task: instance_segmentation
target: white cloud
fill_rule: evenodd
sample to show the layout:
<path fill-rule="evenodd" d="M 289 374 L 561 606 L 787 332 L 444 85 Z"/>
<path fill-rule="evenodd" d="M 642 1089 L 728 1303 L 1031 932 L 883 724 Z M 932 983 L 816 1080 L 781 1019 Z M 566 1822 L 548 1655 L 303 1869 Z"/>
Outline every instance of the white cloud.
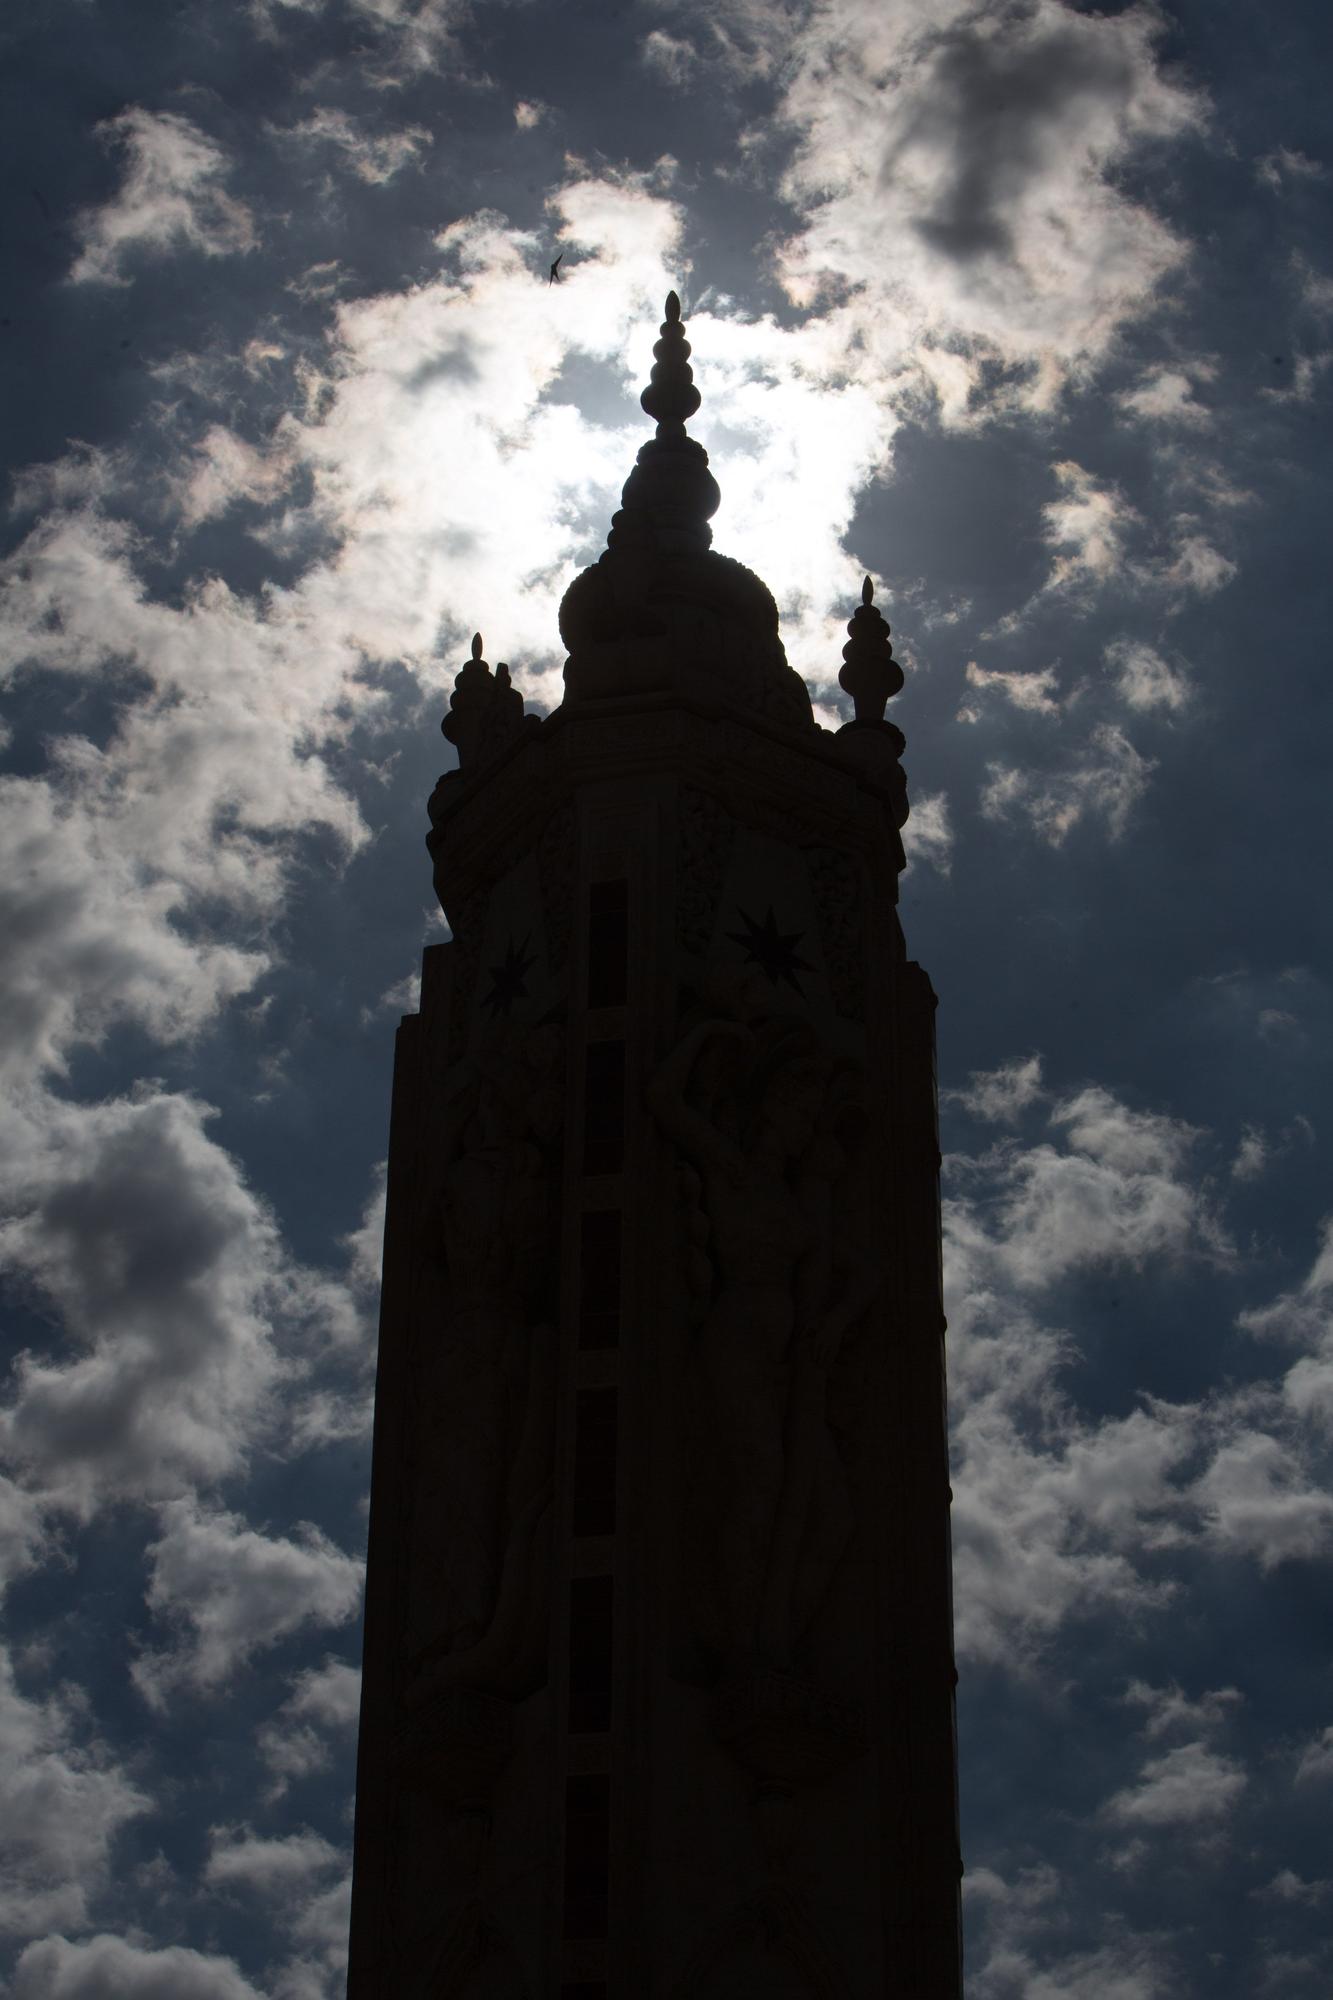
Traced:
<path fill-rule="evenodd" d="M 210 1850 L 201 1878 L 208 1888 L 245 1892 L 263 1900 L 285 1901 L 309 1888 L 318 1877 L 343 1864 L 344 1857 L 326 1839 L 309 1829 L 273 1838 L 256 1835 L 250 1827 L 211 1828 Z"/>
<path fill-rule="evenodd" d="M 1133 1111 L 1101 1087 L 1089 1087 L 1062 1103 L 1052 1114 L 1052 1124 L 1068 1127 L 1071 1146 L 1112 1167 L 1130 1173 L 1170 1174 L 1180 1168 L 1202 1133 L 1200 1129 L 1163 1114 Z"/>
<path fill-rule="evenodd" d="M 939 792 L 913 798 L 908 820 L 903 829 L 904 847 L 909 867 L 916 864 L 932 867 L 945 877 L 950 873 L 954 835 L 946 792 Z"/>
<path fill-rule="evenodd" d="M 106 1933 L 74 1943 L 59 1935 L 29 1945 L 19 1958 L 12 1987 L 13 2000 L 263 2000 L 231 1959 L 178 1946 L 150 1949 Z"/>
<path fill-rule="evenodd" d="M 972 1115 L 990 1122 L 1014 1123 L 1026 1109 L 1045 1095 L 1042 1085 L 1042 1059 L 1039 1053 L 1026 1058 L 1016 1059 L 989 1072 L 971 1072 L 967 1087 L 947 1094 Z"/>
<path fill-rule="evenodd" d="M 216 519 L 238 501 L 269 502 L 284 493 L 293 473 L 293 456 L 279 437 L 268 451 L 255 446 L 220 424 L 213 424 L 194 448 L 188 468 L 173 478 L 180 520 L 187 529 L 193 529 L 206 520 Z"/>
<path fill-rule="evenodd" d="M 1120 1420 L 1088 1420 L 1064 1403 L 1056 1387 L 1062 1347 L 1033 1324 L 1005 1318 L 978 1299 L 974 1326 L 951 1307 L 951 1393 L 954 1403 L 954 1536 L 956 1640 L 960 1658 L 985 1661 L 1021 1675 L 1069 1618 L 1110 1610 L 1133 1621 L 1169 1602 L 1175 1585 L 1149 1575 L 1142 1559 L 1152 1548 L 1177 1540 L 1180 1499 L 1172 1478 L 1193 1446 L 1188 1425 L 1149 1409 Z"/>
<path fill-rule="evenodd" d="M 1200 1462 L 1241 1433 L 1245 1412 L 1147 1397 L 1126 1416 L 1098 1416 L 1078 1408 L 1063 1384 L 1074 1349 L 1065 1335 L 1036 1318 L 1036 1305 L 1055 1282 L 1079 1271 L 1194 1258 L 1225 1260 L 1230 1249 L 1208 1195 L 1190 1172 L 1198 1132 L 1179 1120 L 1127 1108 L 1104 1089 L 1090 1087 L 1057 1102 L 1047 1115 L 1053 1138 L 1030 1146 L 1007 1141 L 972 1160 L 949 1160 L 944 1221 L 953 1463 L 957 1640 L 961 1654 L 1025 1672 L 1068 1619 L 1109 1611 L 1136 1621 L 1163 1609 L 1180 1585 L 1160 1557 L 1212 1533 L 1208 1502 L 1197 1486 Z M 1012 1116 L 1048 1098 L 1035 1057 L 973 1079 L 979 1115 Z"/>
<path fill-rule="evenodd" d="M 330 1658 L 321 1667 L 308 1669 L 298 1676 L 288 1701 L 284 1706 L 286 1712 L 299 1719 L 309 1719 L 329 1728 L 351 1728 L 359 1717 L 361 1686 L 361 1669 Z"/>
<path fill-rule="evenodd" d="M 520 130 L 531 130 L 536 128 L 547 114 L 547 107 L 541 103 L 521 99 L 514 104 L 514 120 Z"/>
<path fill-rule="evenodd" d="M 1092 473 L 1072 460 L 1057 462 L 1052 468 L 1059 491 L 1058 497 L 1042 506 L 1043 530 L 1046 543 L 1056 552 L 1045 590 L 1071 592 L 1105 582 L 1124 567 L 1127 537 L 1140 518 L 1116 486 L 1102 483 Z"/>
<path fill-rule="evenodd" d="M 1204 428 L 1214 421 L 1214 412 L 1194 399 L 1195 381 L 1211 379 L 1217 372 L 1209 363 L 1197 363 L 1187 368 L 1162 367 L 1146 372 L 1132 389 L 1121 392 L 1116 399 L 1117 406 L 1133 419 L 1149 424 L 1178 425 L 1190 429 Z"/>
<path fill-rule="evenodd" d="M 1302 1751 L 1295 1774 L 1298 1782 L 1333 1780 L 1333 1725 L 1321 1731 Z"/>
<path fill-rule="evenodd" d="M 34 1494 L 0 1473 L 0 1601 L 12 1582 L 36 1567 L 53 1552 L 53 1542 L 39 1502 Z"/>
<path fill-rule="evenodd" d="M 979 1937 L 971 1952 L 968 1991 L 977 2000 L 1096 2000 L 1165 2000 L 1175 1989 L 1156 1941 L 1126 1936 L 1088 1950 L 1068 1950 L 1067 1915 L 1074 1888 L 1052 1866 L 1042 1865 L 1021 1870 L 1010 1881 L 992 1869 L 970 1869 L 963 1882 L 964 1903 Z"/>
<path fill-rule="evenodd" d="M 1193 514 L 1177 513 L 1159 529 L 1150 526 L 1117 486 L 1070 459 L 1051 466 L 1059 493 L 1042 507 L 1042 536 L 1054 555 L 1046 578 L 1028 602 L 998 620 L 992 631 L 1000 636 L 1015 633 L 1041 605 L 1062 600 L 1083 606 L 1107 590 L 1165 599 L 1168 613 L 1176 611 L 1189 596 L 1212 596 L 1238 574 L 1237 564 L 1211 543 Z M 1154 541 L 1168 544 L 1135 554 L 1135 547 L 1151 534 Z M 1220 504 L 1236 504 L 1230 491 L 1210 495 Z"/>
<path fill-rule="evenodd" d="M 1113 1795 L 1104 1808 L 1108 1820 L 1130 1828 L 1198 1827 L 1223 1820 L 1235 1805 L 1246 1784 L 1246 1774 L 1237 1762 L 1199 1740 L 1176 1746 L 1144 1762 L 1134 1783 Z"/>
<path fill-rule="evenodd" d="M 661 29 L 654 29 L 647 34 L 641 45 L 641 59 L 646 69 L 677 90 L 686 87 L 699 66 L 698 52 L 688 39 L 675 37 Z"/>
<path fill-rule="evenodd" d="M 1226 1258 L 1230 1246 L 1204 1193 L 1187 1178 L 1187 1161 L 1198 1130 L 1165 1115 L 1135 1112 L 1102 1088 L 1090 1087 L 1057 1104 L 1050 1114 L 1050 1126 L 1068 1137 L 1065 1151 L 1050 1143 L 1004 1148 L 981 1163 L 991 1179 L 985 1211 L 960 1203 L 955 1220 L 958 1243 L 973 1268 L 992 1263 L 1025 1289 L 1040 1289 L 1071 1270 L 1108 1261 L 1137 1265 L 1160 1256 Z M 1021 1070 L 1015 1080 L 1021 1092 L 1027 1085 Z"/>
<path fill-rule="evenodd" d="M 89 1730 L 81 1691 L 70 1688 L 32 1699 L 19 1692 L 7 1654 L 0 1653 L 0 1795 L 5 1803 L 0 1820 L 0 1931 L 26 1936 L 54 1925 L 83 1926 L 88 1920 L 90 1904 L 107 1882 L 112 1844 L 122 1825 L 149 1809 L 150 1801 Z"/>
<path fill-rule="evenodd" d="M 468 11 L 467 0 L 349 0 L 357 17 L 380 38 L 362 58 L 369 82 L 383 89 L 394 89 L 431 70 L 438 69 L 447 56 L 456 73 L 463 73 L 464 53 L 456 32 Z"/>
<path fill-rule="evenodd" d="M 782 191 L 802 212 L 802 224 L 782 250 L 783 279 L 792 298 L 804 302 L 852 288 L 882 362 L 913 363 L 922 379 L 932 378 L 936 360 L 949 365 L 934 381 L 947 420 L 963 420 L 989 361 L 1009 372 L 1003 389 L 991 384 L 986 401 L 992 411 L 1010 400 L 1047 408 L 1069 377 L 1080 377 L 1110 350 L 1122 325 L 1148 309 L 1163 278 L 1183 261 L 1186 247 L 1151 211 L 1124 192 L 1120 169 L 1145 148 L 1199 128 L 1203 104 L 1158 70 L 1152 45 L 1161 25 L 1145 8 L 1092 16 L 1043 0 L 1023 12 L 937 0 L 925 9 L 871 0 L 833 0 L 810 13 L 791 38 L 782 113 L 798 134 L 798 150 Z"/>
<path fill-rule="evenodd" d="M 250 211 L 224 188 L 229 163 L 219 147 L 186 118 L 132 106 L 97 128 L 99 137 L 123 151 L 127 168 L 115 199 L 103 207 L 86 211 L 76 222 L 83 245 L 69 275 L 74 282 L 127 283 L 122 266 L 132 251 L 161 254 L 183 245 L 213 258 L 254 249 L 257 239 Z"/>
<path fill-rule="evenodd" d="M 1161 709 L 1174 714 L 1184 709 L 1192 697 L 1192 679 L 1183 667 L 1168 662 L 1158 650 L 1144 642 L 1121 637 L 1106 646 L 1103 657 L 1115 675 L 1117 692 L 1131 709 L 1142 712 Z"/>
<path fill-rule="evenodd" d="M 1233 1179 L 1247 1181 L 1260 1178 L 1266 1170 L 1273 1156 L 1271 1148 L 1262 1130 L 1248 1124 L 1243 1131 L 1231 1169 Z"/>
<path fill-rule="evenodd" d="M 414 968 L 385 990 L 373 1005 L 363 1010 L 362 1019 L 367 1024 L 381 1014 L 386 1013 L 404 1014 L 417 1012 L 420 1004 L 421 974 Z"/>
<path fill-rule="evenodd" d="M 348 1256 L 348 1282 L 355 1296 L 377 1302 L 380 1287 L 387 1194 L 387 1161 L 381 1161 L 373 1168 L 371 1185 L 358 1227 L 342 1241 Z"/>
<path fill-rule="evenodd" d="M 356 176 L 369 185 L 385 185 L 406 165 L 415 164 L 432 142 L 430 133 L 422 126 L 370 129 L 338 108 L 321 107 L 280 136 L 312 148 L 327 146 L 341 153 Z"/>
<path fill-rule="evenodd" d="M 1222 1446 L 1195 1490 L 1205 1512 L 1211 1537 L 1223 1549 L 1253 1556 L 1266 1571 L 1287 1560 L 1318 1557 L 1333 1546 L 1333 1499 L 1295 1449 L 1276 1436 L 1255 1431 Z"/>
<path fill-rule="evenodd" d="M 1281 188 L 1284 180 L 1313 180 L 1325 178 L 1327 170 L 1323 165 L 1296 149 L 1281 146 L 1257 159 L 1255 170 L 1257 179 L 1264 185 L 1275 191 Z"/>
<path fill-rule="evenodd" d="M 348 729 L 344 702 L 359 667 L 359 653 L 347 633 L 298 600 L 276 592 L 262 608 L 237 598 L 217 579 L 195 586 L 181 606 L 152 601 L 136 572 L 137 544 L 124 527 L 82 508 L 40 521 L 7 565 L 0 617 L 4 656 L 27 671 L 124 688 L 117 722 L 104 745 L 70 732 L 49 740 L 46 772 L 0 785 L 0 810 L 12 863 L 2 891 L 9 944 L 0 991 L 9 1061 L 24 1080 L 34 1067 L 61 1068 L 69 1045 L 98 1040 L 118 1019 L 139 1021 L 161 1040 L 189 1036 L 264 970 L 267 954 L 234 943 L 237 916 L 260 928 L 283 900 L 290 846 L 323 827 L 349 851 L 366 837 L 359 813 L 314 750 L 314 739 L 335 740 Z"/>
<path fill-rule="evenodd" d="M 272 1839 L 258 1836 L 248 1827 L 221 1827 L 212 1829 L 212 1850 L 203 1872 L 204 1886 L 231 1899 L 248 1898 L 263 1905 L 294 1953 L 290 1960 L 270 1974 L 273 2000 L 329 2000 L 345 1986 L 350 1904 L 350 1877 L 346 1855 L 309 1829 Z"/>
<path fill-rule="evenodd" d="M 351 1902 L 351 1874 L 348 1870 L 338 1882 L 315 1894 L 292 1910 L 287 1932 L 298 1953 L 279 1976 L 273 2000 L 334 2000 L 345 1989 Z"/>
<path fill-rule="evenodd" d="M 1165 2000 L 1173 1990 L 1170 1971 L 1151 1942 L 1132 1942 L 1101 1947 L 1087 1952 L 1057 1953 L 1043 1966 L 1026 1953 L 996 1960 L 986 1969 L 991 1978 L 984 1978 L 976 2000 L 1022 1993 L 1023 2000 Z"/>
<path fill-rule="evenodd" d="M 1197 1698 L 1191 1698 L 1175 1683 L 1165 1687 L 1156 1687 L 1141 1680 L 1134 1680 L 1127 1687 L 1124 1698 L 1126 1705 L 1144 1712 L 1143 1733 L 1151 1742 L 1174 1731 L 1183 1731 L 1199 1737 L 1216 1731 L 1225 1725 L 1244 1700 L 1238 1689 L 1229 1687 L 1206 1691 Z"/>
<path fill-rule="evenodd" d="M 62 1071 L 72 1046 L 98 1043 L 117 1022 L 136 1021 L 162 1042 L 190 1039 L 228 1000 L 251 986 L 267 967 L 267 954 L 225 940 L 184 936 L 176 921 L 192 899 L 189 888 L 145 853 L 155 813 L 151 801 L 137 789 L 141 769 L 117 779 L 90 746 L 68 738 L 67 779 L 0 778 L 0 824 L 10 862 L 0 883 L 0 920 L 8 943 L 0 968 L 0 1073 L 21 1086 L 37 1071 Z M 180 859 L 196 879 L 225 877 L 226 867 L 186 853 Z M 88 784 L 79 785 L 73 767 L 81 750 Z"/>
<path fill-rule="evenodd" d="M 1019 710 L 1052 716 L 1060 714 L 1065 704 L 1061 701 L 1055 667 L 1048 667 L 1036 670 L 1013 672 L 983 669 L 976 661 L 969 661 L 964 672 L 967 685 L 980 690 L 994 689 Z M 963 719 L 976 720 L 974 712 L 966 711 Z"/>
<path fill-rule="evenodd" d="M 167 1502 L 162 1511 L 162 1536 L 148 1551 L 152 1569 L 146 1598 L 153 1612 L 179 1630 L 175 1647 L 142 1655 L 132 1671 L 135 1684 L 155 1708 L 180 1686 L 203 1692 L 216 1691 L 251 1655 L 306 1626 L 340 1625 L 355 1615 L 360 1600 L 362 1567 L 311 1524 L 301 1524 L 294 1539 L 274 1538 L 252 1530 L 233 1514 L 202 1509 L 194 1501 Z"/>
<path fill-rule="evenodd" d="M 9 1218 L 0 1228 L 0 1256 L 59 1311 L 76 1357 L 20 1355 L 12 1398 L 0 1421 L 4 1447 L 37 1492 L 53 1503 L 87 1517 L 107 1498 L 159 1498 L 220 1477 L 240 1465 L 257 1430 L 269 1423 L 268 1399 L 281 1373 L 295 1373 L 295 1350 L 339 1340 L 360 1324 L 354 1302 L 342 1286 L 289 1260 L 271 1213 L 244 1184 L 234 1160 L 205 1133 L 210 1107 L 149 1088 L 136 1097 L 90 1106 L 36 1096 L 6 1122 Z"/>
<path fill-rule="evenodd" d="M 1283 1868 L 1266 1885 L 1251 1892 L 1257 1898 L 1282 1904 L 1312 1907 L 1323 1901 L 1333 1890 L 1333 1880 L 1306 1881 L 1289 1868 Z"/>
<path fill-rule="evenodd" d="M 18 468 L 12 477 L 10 511 L 14 516 L 49 508 L 65 508 L 100 502 L 122 493 L 129 475 L 130 455 L 122 449 L 91 446 L 80 440 L 70 440 L 65 456 L 53 461 L 41 462 Z"/>
<path fill-rule="evenodd" d="M 1265 385 L 1259 392 L 1265 399 L 1278 404 L 1308 404 L 1314 400 L 1323 377 L 1333 360 L 1333 351 L 1326 350 L 1314 353 L 1298 353 L 1292 357 L 1292 368 L 1289 380 L 1281 386 Z M 1309 302 L 1320 306 L 1326 314 L 1333 302 L 1333 281 L 1323 280 L 1329 296 L 1325 299 L 1312 294 Z"/>
<path fill-rule="evenodd" d="M 1317 320 L 1326 321 L 1333 316 L 1333 277 L 1313 266 L 1299 254 L 1292 260 L 1298 283 L 1301 303 Z M 1317 358 L 1322 366 L 1333 356 L 1323 355 Z"/>
<path fill-rule="evenodd" d="M 1288 1370 L 1282 1387 L 1287 1404 L 1297 1417 L 1333 1433 L 1333 1215 L 1321 1224 L 1319 1247 L 1312 1267 L 1300 1286 L 1279 1296 L 1266 1306 L 1248 1309 L 1238 1316 L 1238 1324 L 1258 1339 L 1283 1342 L 1305 1350 Z"/>
<path fill-rule="evenodd" d="M 258 1733 L 257 1746 L 274 1779 L 269 1797 L 280 1797 L 290 1782 L 322 1771 L 330 1767 L 335 1752 L 330 1737 L 350 1734 L 359 1718 L 361 1677 L 359 1669 L 328 1658 L 322 1667 L 309 1669 L 296 1678 L 290 1695 Z"/>
<path fill-rule="evenodd" d="M 1238 564 L 1214 547 L 1202 532 L 1192 528 L 1188 517 L 1182 517 L 1178 524 L 1179 538 L 1171 556 L 1144 570 L 1160 587 L 1174 594 L 1189 594 L 1206 597 L 1214 594 L 1231 582 L 1238 573 Z"/>
<path fill-rule="evenodd" d="M 983 816 L 996 820 L 1023 818 L 1050 846 L 1059 846 L 1079 822 L 1101 821 L 1110 840 L 1122 837 L 1132 812 L 1146 790 L 1157 761 L 1141 754 L 1118 725 L 1107 722 L 1095 725 L 1087 741 L 1064 768 L 1043 772 L 1029 767 L 990 762 L 980 800 Z"/>

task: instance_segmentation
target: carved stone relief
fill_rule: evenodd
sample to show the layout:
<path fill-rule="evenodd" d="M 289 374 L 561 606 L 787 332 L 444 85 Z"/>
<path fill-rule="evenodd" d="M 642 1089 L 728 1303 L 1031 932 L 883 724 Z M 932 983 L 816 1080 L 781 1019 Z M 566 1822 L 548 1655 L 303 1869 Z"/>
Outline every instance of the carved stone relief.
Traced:
<path fill-rule="evenodd" d="M 705 957 L 711 946 L 721 891 L 735 830 L 733 820 L 721 802 L 711 794 L 692 787 L 681 788 L 680 876 L 677 893 L 677 937 L 682 950 L 696 957 Z"/>
<path fill-rule="evenodd" d="M 545 918 L 549 962 L 553 974 L 562 971 L 567 960 L 572 929 L 576 830 L 573 809 L 567 804 L 551 816 L 543 830 L 538 845 L 538 862 L 541 897 Z"/>
<path fill-rule="evenodd" d="M 743 698 L 749 711 L 788 728 L 810 732 L 813 722 L 809 692 L 803 677 L 782 658 L 780 662 L 767 650 L 748 649 L 741 663 Z"/>
<path fill-rule="evenodd" d="M 489 1815 L 481 1810 L 450 1813 L 441 1826 L 439 1857 L 445 1880 L 465 1897 L 455 1915 L 444 1920 L 424 1952 L 414 1951 L 410 1957 L 425 1967 L 423 1974 L 406 1989 L 405 2000 L 530 2000 L 531 1988 L 503 1930 L 487 1910 L 483 1888 L 489 1869 L 492 1829 Z"/>
<path fill-rule="evenodd" d="M 425 1223 L 442 1253 L 448 1289 L 444 1321 L 422 1355 L 409 1642 L 419 1672 L 409 1700 L 417 1705 L 457 1682 L 507 1695 L 526 1692 L 545 1661 L 545 1544 L 549 1529 L 555 1357 L 552 1279 L 559 1141 L 564 1101 L 564 1035 L 561 1027 L 505 1025 L 494 1029 L 450 1111 L 450 1134 Z"/>
<path fill-rule="evenodd" d="M 865 973 L 863 947 L 865 916 L 863 907 L 861 866 L 855 856 L 834 848 L 816 847 L 805 850 L 812 883 L 821 942 L 834 1004 L 839 1014 L 854 1019 L 863 1018 Z"/>
<path fill-rule="evenodd" d="M 850 1988 L 836 1952 L 831 1948 L 816 1917 L 808 1859 L 800 1854 L 801 1811 L 794 1794 L 762 1787 L 753 1800 L 753 1816 L 765 1879 L 757 1893 L 739 1902 L 697 1947 L 671 1989 L 674 2000 L 780 2000 L 850 2000 Z"/>
<path fill-rule="evenodd" d="M 828 1417 L 827 1385 L 844 1343 L 880 1287 L 880 1268 L 847 1224 L 858 1210 L 843 1186 L 854 1173 L 865 1122 L 859 1073 L 829 1055 L 808 1021 L 755 1008 L 754 981 L 732 987 L 732 1006 L 694 1020 L 649 1085 L 649 1104 L 681 1157 L 688 1262 L 698 1319 L 686 1362 L 693 1518 L 687 1537 L 695 1634 L 719 1673 L 731 1679 L 763 1665 L 787 1672 L 846 1547 L 853 1524 L 848 1478 Z M 715 984 L 708 996 L 716 1007 L 724 989 Z"/>
<path fill-rule="evenodd" d="M 761 1898 L 737 1910 L 716 1939 L 699 1951 L 674 1989 L 674 2000 L 846 2000 L 849 1990 L 801 1911 Z"/>
<path fill-rule="evenodd" d="M 465 1044 L 479 965 L 489 893 L 483 889 L 474 889 L 466 895 L 452 900 L 447 912 L 452 934 L 451 947 L 456 956 L 454 962 L 448 1031 L 449 1060 L 458 1060 Z"/>

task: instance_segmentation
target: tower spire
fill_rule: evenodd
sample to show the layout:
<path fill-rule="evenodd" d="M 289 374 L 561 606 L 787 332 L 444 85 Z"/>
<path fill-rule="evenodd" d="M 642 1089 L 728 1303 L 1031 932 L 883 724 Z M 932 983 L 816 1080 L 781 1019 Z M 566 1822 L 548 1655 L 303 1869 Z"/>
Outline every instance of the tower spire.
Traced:
<path fill-rule="evenodd" d="M 868 574 L 863 581 L 861 602 L 847 626 L 849 639 L 842 652 L 844 664 L 838 676 L 842 689 L 853 697 L 857 723 L 882 723 L 888 699 L 902 690 L 904 677 L 900 664 L 893 658 L 889 625 L 873 602 L 873 581 Z"/>
<path fill-rule="evenodd" d="M 645 412 L 656 420 L 656 436 L 642 447 L 622 494 L 622 510 L 614 517 L 607 552 L 617 555 L 625 546 L 667 557 L 707 552 L 713 539 L 708 523 L 720 504 L 721 492 L 708 467 L 708 454 L 701 444 L 686 434 L 685 423 L 700 407 L 701 397 L 689 365 L 691 346 L 685 335 L 678 295 L 673 291 L 668 295 L 650 379 L 639 400 Z"/>
<path fill-rule="evenodd" d="M 679 298 L 674 290 L 667 295 L 660 338 L 654 347 L 654 363 L 649 384 L 639 399 L 645 412 L 657 421 L 657 440 L 683 437 L 685 423 L 700 407 L 701 397 L 689 365 L 691 346 L 685 335 Z"/>
<path fill-rule="evenodd" d="M 738 562 L 713 550 L 710 523 L 722 500 L 705 448 L 684 427 L 700 406 L 679 297 L 674 290 L 667 297 L 650 379 L 639 400 L 657 431 L 639 450 L 600 560 L 573 580 L 560 607 L 560 629 L 569 654 L 564 671 L 567 701 L 670 687 L 805 731 L 814 726 L 808 691 L 783 654 L 774 599 L 762 581 Z"/>

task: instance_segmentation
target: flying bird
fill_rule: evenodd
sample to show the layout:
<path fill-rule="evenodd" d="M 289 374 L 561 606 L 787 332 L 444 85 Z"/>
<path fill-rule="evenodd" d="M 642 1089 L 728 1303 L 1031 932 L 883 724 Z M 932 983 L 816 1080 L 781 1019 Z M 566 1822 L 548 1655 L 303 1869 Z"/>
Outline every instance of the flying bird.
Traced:
<path fill-rule="evenodd" d="M 548 280 L 548 285 L 558 282 L 562 282 L 558 268 L 564 254 L 562 250 L 551 265 Z"/>

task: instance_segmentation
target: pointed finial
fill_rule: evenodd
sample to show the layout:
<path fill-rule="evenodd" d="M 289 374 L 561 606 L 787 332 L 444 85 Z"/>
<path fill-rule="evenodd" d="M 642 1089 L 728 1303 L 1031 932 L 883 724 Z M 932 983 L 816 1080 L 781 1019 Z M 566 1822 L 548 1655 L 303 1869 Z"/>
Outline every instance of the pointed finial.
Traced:
<path fill-rule="evenodd" d="M 691 347 L 685 336 L 679 297 L 673 290 L 666 299 L 666 316 L 660 328 L 660 337 L 653 350 L 655 359 L 649 385 L 641 394 L 641 405 L 647 414 L 657 420 L 657 437 L 683 434 L 685 421 L 700 408 L 701 398 L 689 366 Z"/>
<path fill-rule="evenodd" d="M 892 655 L 890 627 L 873 603 L 873 581 L 867 574 L 862 585 L 861 603 L 848 625 L 849 640 L 843 649 L 844 665 L 839 674 L 839 684 L 854 698 L 856 722 L 882 723 L 887 700 L 902 689 L 904 678 L 902 669 Z"/>
<path fill-rule="evenodd" d="M 523 698 L 512 686 L 509 668 L 501 662 L 493 675 L 482 655 L 483 641 L 481 633 L 473 634 L 469 657 L 456 677 L 449 712 L 441 724 L 443 734 L 457 749 L 460 771 L 484 761 L 522 724 Z"/>

